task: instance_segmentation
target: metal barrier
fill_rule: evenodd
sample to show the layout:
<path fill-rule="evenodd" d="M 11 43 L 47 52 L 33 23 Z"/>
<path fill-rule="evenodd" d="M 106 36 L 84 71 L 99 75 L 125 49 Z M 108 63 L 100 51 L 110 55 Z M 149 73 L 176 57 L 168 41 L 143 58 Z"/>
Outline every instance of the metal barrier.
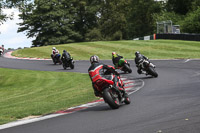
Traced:
<path fill-rule="evenodd" d="M 200 41 L 200 34 L 193 34 L 186 33 L 182 34 L 156 34 L 156 39 L 164 39 L 179 40 L 183 40 L 196 41 Z"/>

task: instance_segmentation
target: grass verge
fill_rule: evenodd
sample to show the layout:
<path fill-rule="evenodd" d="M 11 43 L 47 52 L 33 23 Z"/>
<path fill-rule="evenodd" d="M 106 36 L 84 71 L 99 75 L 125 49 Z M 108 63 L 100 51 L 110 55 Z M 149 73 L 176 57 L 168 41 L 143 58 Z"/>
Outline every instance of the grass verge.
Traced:
<path fill-rule="evenodd" d="M 97 55 L 102 59 L 111 59 L 111 53 L 114 51 L 118 53 L 128 59 L 132 59 L 136 56 L 134 55 L 135 51 L 139 51 L 143 54 L 147 56 L 151 59 L 164 59 L 185 58 L 200 58 L 200 42 L 192 41 L 170 40 L 150 40 L 146 41 L 142 40 L 135 41 L 131 40 L 129 41 L 107 41 L 91 42 L 75 43 L 60 45 L 54 45 L 60 52 L 61 54 L 64 49 L 65 49 L 71 53 L 75 60 L 89 60 L 90 55 Z M 23 57 L 29 57 L 46 58 L 50 58 L 51 50 L 53 46 L 53 45 L 50 46 L 38 47 L 27 49 L 23 49 L 12 52 L 14 56 Z"/>
<path fill-rule="evenodd" d="M 63 72 L 57 72 L 37 71 L 23 70 L 19 70 L 0 68 L 0 124 L 2 124 L 29 116 L 34 115 L 42 115 L 50 113 L 70 107 L 78 105 L 89 102 L 98 98 L 94 97 L 94 96 L 90 80 L 88 74 L 73 73 Z"/>

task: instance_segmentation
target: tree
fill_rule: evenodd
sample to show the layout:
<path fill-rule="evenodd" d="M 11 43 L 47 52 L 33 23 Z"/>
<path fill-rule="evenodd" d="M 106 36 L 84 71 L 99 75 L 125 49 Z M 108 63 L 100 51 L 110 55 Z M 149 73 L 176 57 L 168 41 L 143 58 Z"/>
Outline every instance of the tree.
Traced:
<path fill-rule="evenodd" d="M 9 8 L 11 8 L 16 7 L 14 8 L 21 6 L 21 5 L 25 5 L 27 3 L 31 2 L 31 0 L 0 0 L 0 24 L 1 24 L 7 20 L 8 19 L 12 19 L 13 16 L 12 15 L 8 16 L 8 15 L 3 13 L 2 9 Z"/>
<path fill-rule="evenodd" d="M 199 33 L 200 31 L 200 6 L 196 11 L 189 13 L 188 13 L 181 26 L 182 28 L 180 29 L 184 32 L 189 33 Z"/>
<path fill-rule="evenodd" d="M 192 3 L 196 0 L 168 0 L 167 3 L 166 8 L 168 12 L 172 12 L 173 11 L 178 14 L 182 15 L 186 15 L 192 8 Z"/>
<path fill-rule="evenodd" d="M 184 19 L 185 15 L 176 14 L 175 12 L 168 12 L 164 10 L 163 10 L 159 13 L 154 13 L 153 16 L 154 21 L 157 22 L 161 21 L 172 20 L 173 24 L 178 25 L 180 22 L 181 21 Z"/>
<path fill-rule="evenodd" d="M 99 9 L 100 5 L 99 7 L 99 0 L 76 0 L 75 7 L 76 12 L 76 16 L 74 24 L 75 30 L 80 32 L 80 33 L 82 37 L 82 41 L 84 41 L 86 39 L 85 35 L 93 29 L 97 27 L 97 16 Z"/>
<path fill-rule="evenodd" d="M 126 39 L 127 29 L 127 19 L 126 17 L 129 12 L 130 8 L 130 6 L 129 6 L 131 1 L 129 0 L 102 0 L 101 5 L 101 7 L 99 11 L 99 27 L 101 31 L 103 38 L 112 39 L 114 34 L 121 33 L 122 33 L 124 39 L 125 37 Z"/>
<path fill-rule="evenodd" d="M 41 45 L 39 46 L 47 45 L 51 45 L 67 43 L 78 41 L 82 40 L 82 36 L 80 35 L 79 31 L 76 31 L 74 26 L 76 21 L 76 6 L 75 8 L 76 3 L 72 0 L 64 1 L 66 0 L 35 0 L 34 4 L 30 4 L 27 6 L 21 9 L 22 13 L 20 14 L 20 18 L 24 20 L 21 24 L 20 22 L 20 27 L 17 32 L 21 32 L 26 31 L 28 37 L 35 37 L 37 38 L 33 41 L 33 45 Z"/>
<path fill-rule="evenodd" d="M 161 4 L 158 2 L 153 1 L 155 0 L 132 0 L 131 6 L 132 8 L 130 12 L 130 14 L 128 18 L 128 33 L 129 37 L 127 38 L 131 39 L 135 37 L 142 36 L 146 35 L 153 34 L 156 28 L 156 23 L 154 19 L 153 18 L 153 14 L 156 13 L 160 13 L 161 11 Z"/>

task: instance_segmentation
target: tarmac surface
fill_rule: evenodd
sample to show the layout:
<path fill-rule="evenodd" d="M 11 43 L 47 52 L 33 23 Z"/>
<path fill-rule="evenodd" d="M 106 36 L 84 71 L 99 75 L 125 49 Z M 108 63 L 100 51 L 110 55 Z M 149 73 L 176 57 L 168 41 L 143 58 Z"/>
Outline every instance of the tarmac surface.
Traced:
<path fill-rule="evenodd" d="M 0 130 L 0 133 L 199 133 L 200 131 L 200 60 L 151 60 L 156 66 L 156 70 L 159 74 L 158 78 L 154 78 L 144 75 L 138 75 L 134 62 L 130 59 L 131 67 L 133 71 L 131 74 L 122 74 L 122 76 L 136 81 L 141 79 L 145 83 L 142 89 L 130 95 L 131 103 L 130 105 L 122 105 L 119 109 L 113 110 L 105 103 L 69 114 L 64 115 L 36 122 Z M 87 73 L 87 70 L 90 64 L 89 61 L 75 61 L 75 70 L 69 70 L 71 69 L 64 70 L 61 65 L 53 65 L 53 62 L 49 60 L 44 61 L 40 60 L 23 60 L 11 59 L 0 57 L 0 68 L 24 69 L 31 70 L 47 71 L 70 72 L 74 72 Z M 106 64 L 112 64 L 111 59 L 106 61 L 100 61 Z"/>

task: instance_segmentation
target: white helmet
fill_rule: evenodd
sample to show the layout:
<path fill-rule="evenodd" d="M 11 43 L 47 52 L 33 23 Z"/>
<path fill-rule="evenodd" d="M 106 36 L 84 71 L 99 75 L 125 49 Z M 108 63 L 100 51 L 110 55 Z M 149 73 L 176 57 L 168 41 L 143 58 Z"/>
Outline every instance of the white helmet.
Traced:
<path fill-rule="evenodd" d="M 90 60 L 91 64 L 95 62 L 98 63 L 99 61 L 99 57 L 96 55 L 94 55 L 90 57 Z"/>
<path fill-rule="evenodd" d="M 53 46 L 52 50 L 56 50 L 55 46 L 54 48 Z"/>

